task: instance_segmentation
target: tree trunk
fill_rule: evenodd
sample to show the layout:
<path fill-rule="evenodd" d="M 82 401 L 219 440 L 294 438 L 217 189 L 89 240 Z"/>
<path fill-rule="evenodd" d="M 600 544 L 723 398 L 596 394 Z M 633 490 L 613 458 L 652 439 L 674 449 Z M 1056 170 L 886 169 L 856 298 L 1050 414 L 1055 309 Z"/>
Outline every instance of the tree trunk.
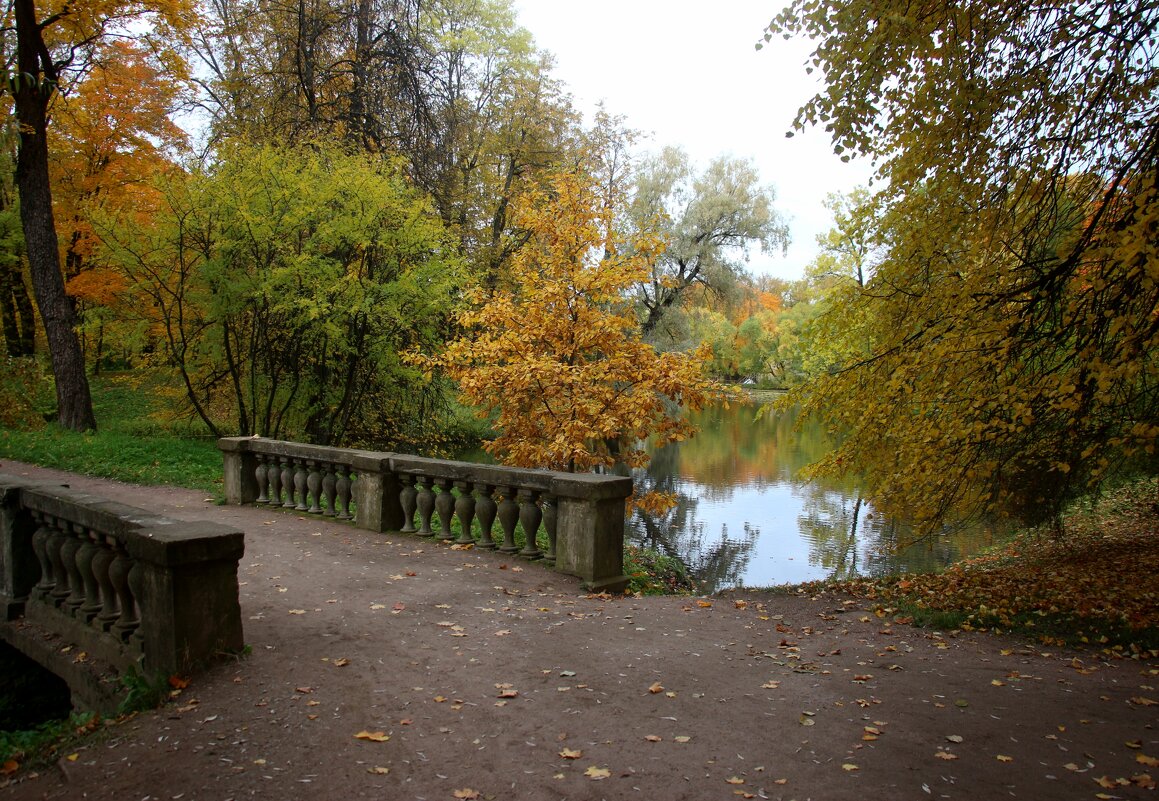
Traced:
<path fill-rule="evenodd" d="M 18 72 L 13 81 L 16 112 L 20 125 L 20 141 L 17 160 L 16 181 L 21 204 L 20 211 L 34 293 L 44 327 L 51 357 L 58 405 L 58 422 L 64 427 L 79 431 L 95 429 L 96 425 L 83 358 L 74 327 L 74 313 L 64 289 L 50 190 L 46 133 L 48 104 L 55 87 L 56 71 L 37 24 L 33 0 L 15 0 L 14 7 L 17 28 Z"/>

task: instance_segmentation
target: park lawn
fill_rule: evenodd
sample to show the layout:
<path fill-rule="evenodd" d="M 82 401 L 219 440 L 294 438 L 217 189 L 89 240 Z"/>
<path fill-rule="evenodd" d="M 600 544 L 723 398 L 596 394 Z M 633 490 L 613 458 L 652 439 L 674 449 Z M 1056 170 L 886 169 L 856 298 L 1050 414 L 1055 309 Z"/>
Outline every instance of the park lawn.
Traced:
<path fill-rule="evenodd" d="M 33 429 L 0 428 L 0 458 L 9 458 L 79 473 L 146 485 L 173 485 L 201 490 L 218 498 L 223 497 L 222 460 L 214 440 L 197 424 L 167 416 L 164 411 L 165 386 L 156 374 L 140 372 L 107 374 L 90 378 L 98 431 L 80 434 L 49 423 Z"/>

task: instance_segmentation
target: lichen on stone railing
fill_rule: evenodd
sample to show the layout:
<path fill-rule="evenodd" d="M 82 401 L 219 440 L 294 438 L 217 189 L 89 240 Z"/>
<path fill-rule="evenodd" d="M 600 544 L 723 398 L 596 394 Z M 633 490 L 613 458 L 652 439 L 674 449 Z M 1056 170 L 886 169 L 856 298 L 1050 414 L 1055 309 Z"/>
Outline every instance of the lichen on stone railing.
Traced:
<path fill-rule="evenodd" d="M 179 521 L 53 484 L 27 481 L 0 474 L 0 607 L 5 617 L 4 637 L 27 653 L 38 648 L 35 637 L 20 641 L 20 624 L 28 624 L 60 637 L 68 645 L 122 674 L 134 671 L 145 677 L 186 673 L 223 654 L 244 648 L 236 572 L 244 549 L 244 533 L 215 523 Z"/>
<path fill-rule="evenodd" d="M 565 573 L 577 576 L 593 591 L 619 591 L 628 583 L 622 565 L 625 503 L 632 490 L 631 478 L 534 470 L 264 439 L 239 437 L 218 440 L 223 455 L 226 502 L 263 504 L 346 520 L 371 531 L 409 533 L 546 561 Z"/>

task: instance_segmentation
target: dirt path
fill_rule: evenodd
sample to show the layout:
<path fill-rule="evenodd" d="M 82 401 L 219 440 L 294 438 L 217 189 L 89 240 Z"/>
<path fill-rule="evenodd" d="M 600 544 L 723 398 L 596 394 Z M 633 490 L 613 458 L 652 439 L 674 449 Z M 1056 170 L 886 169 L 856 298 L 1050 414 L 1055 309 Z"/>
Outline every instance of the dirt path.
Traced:
<path fill-rule="evenodd" d="M 217 506 L 189 490 L 131 486 L 5 462 L 0 471 L 56 481 L 180 518 L 217 520 L 246 531 L 240 598 L 251 656 L 198 676 L 175 703 L 112 728 L 109 736 L 37 776 L 22 776 L 0 790 L 0 799 L 665 799 L 1074 799 L 1159 797 L 1138 775 L 1159 775 L 1143 758 L 1159 757 L 1159 690 L 1159 665 L 1050 649 L 986 635 L 940 633 L 889 623 L 847 599 L 783 597 L 741 593 L 711 599 L 586 597 L 572 578 L 495 553 L 462 551 L 414 537 L 376 535 L 330 521 L 258 508 Z"/>

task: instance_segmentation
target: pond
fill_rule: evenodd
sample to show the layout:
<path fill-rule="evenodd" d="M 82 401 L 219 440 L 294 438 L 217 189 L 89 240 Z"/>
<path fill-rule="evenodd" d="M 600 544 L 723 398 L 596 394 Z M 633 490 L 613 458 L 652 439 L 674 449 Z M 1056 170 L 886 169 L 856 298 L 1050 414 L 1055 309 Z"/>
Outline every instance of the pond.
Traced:
<path fill-rule="evenodd" d="M 854 481 L 804 481 L 798 476 L 801 468 L 820 457 L 831 446 L 823 430 L 814 423 L 795 431 L 795 412 L 770 412 L 757 419 L 757 405 L 733 405 L 729 408 L 712 408 L 693 415 L 701 431 L 692 440 L 667 446 L 654 453 L 650 466 L 636 475 L 638 490 L 656 489 L 677 495 L 677 505 L 659 518 L 635 512 L 629 521 L 628 540 L 680 558 L 705 594 L 739 586 L 758 587 L 818 579 L 930 571 L 974 553 L 1001 538 L 990 526 L 978 525 L 903 548 L 913 537 L 904 524 L 882 517 L 862 498 Z"/>

